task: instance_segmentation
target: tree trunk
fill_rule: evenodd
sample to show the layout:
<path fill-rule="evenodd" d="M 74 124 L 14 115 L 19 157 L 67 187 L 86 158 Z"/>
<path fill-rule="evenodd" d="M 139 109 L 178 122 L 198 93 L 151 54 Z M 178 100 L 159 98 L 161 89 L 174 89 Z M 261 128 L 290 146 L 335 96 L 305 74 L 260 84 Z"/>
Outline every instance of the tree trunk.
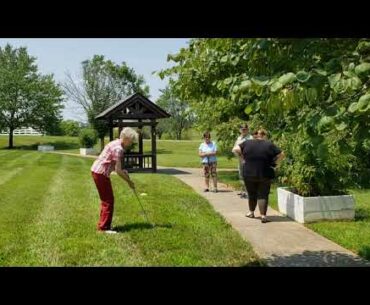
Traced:
<path fill-rule="evenodd" d="M 104 137 L 100 138 L 101 147 L 101 151 L 103 151 L 105 145 L 104 144 Z"/>
<path fill-rule="evenodd" d="M 15 128 L 11 127 L 9 129 L 9 144 L 8 148 L 11 149 L 13 148 L 13 133 L 14 129 Z"/>
<path fill-rule="evenodd" d="M 182 132 L 181 130 L 176 133 L 176 138 L 177 140 L 181 140 L 181 136 Z"/>

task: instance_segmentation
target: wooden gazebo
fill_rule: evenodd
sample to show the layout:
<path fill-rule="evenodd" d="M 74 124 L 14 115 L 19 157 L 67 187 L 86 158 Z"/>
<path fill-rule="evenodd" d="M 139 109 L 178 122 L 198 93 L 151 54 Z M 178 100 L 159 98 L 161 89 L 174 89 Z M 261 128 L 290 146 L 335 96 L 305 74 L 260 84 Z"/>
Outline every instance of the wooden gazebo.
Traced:
<path fill-rule="evenodd" d="M 138 152 L 124 153 L 123 167 L 130 172 L 145 172 L 149 171 L 156 172 L 157 168 L 156 143 L 156 125 L 158 124 L 157 119 L 166 118 L 171 117 L 168 113 L 139 93 L 136 93 L 117 103 L 98 115 L 96 119 L 106 120 L 109 125 L 109 133 L 110 141 L 113 141 L 113 128 L 118 127 L 119 134 L 124 127 L 138 127 L 139 138 L 138 145 L 139 143 Z M 151 154 L 144 154 L 143 149 L 143 139 L 142 128 L 145 126 L 151 126 Z"/>

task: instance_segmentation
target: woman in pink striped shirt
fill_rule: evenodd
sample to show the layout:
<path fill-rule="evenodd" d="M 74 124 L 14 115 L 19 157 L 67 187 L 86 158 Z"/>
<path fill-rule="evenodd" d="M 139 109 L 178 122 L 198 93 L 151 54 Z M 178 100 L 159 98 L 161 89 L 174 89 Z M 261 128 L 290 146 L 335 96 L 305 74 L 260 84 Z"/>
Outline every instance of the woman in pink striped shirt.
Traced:
<path fill-rule="evenodd" d="M 131 145 L 135 141 L 137 141 L 138 136 L 136 131 L 128 127 L 121 130 L 120 139 L 114 140 L 107 144 L 97 159 L 93 164 L 91 168 L 92 176 L 96 185 L 101 201 L 101 206 L 100 219 L 98 225 L 98 230 L 108 233 L 116 233 L 116 231 L 111 230 L 111 225 L 113 216 L 114 204 L 114 197 L 110 177 L 111 172 L 115 171 L 122 179 L 126 181 L 131 188 L 134 189 L 135 185 L 130 179 L 127 171 L 122 169 L 122 162 L 124 151 L 124 149 Z"/>

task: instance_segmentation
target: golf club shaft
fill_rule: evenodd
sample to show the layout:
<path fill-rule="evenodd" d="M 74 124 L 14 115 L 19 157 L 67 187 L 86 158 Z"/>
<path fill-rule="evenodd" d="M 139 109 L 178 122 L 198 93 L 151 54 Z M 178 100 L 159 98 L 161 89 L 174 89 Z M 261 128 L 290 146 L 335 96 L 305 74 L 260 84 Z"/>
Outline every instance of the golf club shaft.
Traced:
<path fill-rule="evenodd" d="M 146 219 L 149 224 L 150 222 L 148 218 L 145 210 L 136 191 L 135 189 L 134 192 L 134 193 L 141 207 L 141 208 L 144 213 Z"/>

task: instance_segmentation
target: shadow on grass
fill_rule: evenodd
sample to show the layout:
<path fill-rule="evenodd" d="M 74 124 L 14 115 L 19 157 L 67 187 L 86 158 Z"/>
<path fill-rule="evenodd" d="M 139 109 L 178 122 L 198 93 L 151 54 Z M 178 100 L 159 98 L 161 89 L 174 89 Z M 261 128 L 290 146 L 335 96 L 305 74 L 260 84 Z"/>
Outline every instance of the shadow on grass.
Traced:
<path fill-rule="evenodd" d="M 9 148 L 8 146 L 2 146 L 4 147 L 0 147 L 0 151 L 1 150 L 9 151 L 22 149 L 22 146 L 13 146 L 13 148 Z"/>
<path fill-rule="evenodd" d="M 159 154 L 173 154 L 175 153 L 171 150 L 163 149 L 156 149 L 156 153 Z M 146 151 L 148 150 L 145 150 L 145 153 L 150 154 L 152 154 L 152 151 L 150 150 Z"/>
<path fill-rule="evenodd" d="M 235 175 L 238 180 L 239 178 L 239 174 L 237 170 L 220 170 L 217 172 L 226 176 L 228 176 L 235 177 Z"/>
<path fill-rule="evenodd" d="M 239 266 L 243 268 L 248 267 L 267 267 L 266 261 L 265 263 L 264 260 L 261 259 L 261 260 L 258 261 L 258 260 L 250 262 L 244 265 Z"/>
<path fill-rule="evenodd" d="M 368 210 L 361 208 L 357 208 L 355 211 L 355 221 L 359 221 L 370 220 L 370 214 Z"/>
<path fill-rule="evenodd" d="M 168 228 L 168 229 L 172 228 L 172 225 L 170 224 L 155 224 L 154 222 L 154 228 L 151 224 L 147 223 L 132 223 L 128 224 L 119 226 L 116 226 L 112 229 L 118 232 L 127 232 L 133 230 L 153 229 L 160 228 Z"/>
<path fill-rule="evenodd" d="M 175 152 L 165 149 L 157 149 L 156 152 L 157 150 L 157 154 L 172 154 Z"/>
<path fill-rule="evenodd" d="M 293 222 L 293 220 L 287 217 L 283 216 L 275 215 L 271 215 L 271 216 L 267 214 L 268 223 L 271 222 Z M 260 217 L 256 217 L 256 219 L 261 219 Z"/>
<path fill-rule="evenodd" d="M 369 267 L 370 263 L 362 258 L 343 253 L 331 251 L 305 251 L 299 254 L 285 255 L 273 255 L 266 259 L 266 263 L 270 266 L 275 267 Z"/>
<path fill-rule="evenodd" d="M 177 169 L 171 168 L 160 168 L 162 169 L 157 169 L 157 173 L 164 174 L 172 175 L 181 174 L 191 174 L 190 172 L 182 171 Z"/>
<path fill-rule="evenodd" d="M 370 246 L 363 246 L 359 251 L 359 255 L 365 258 L 370 261 Z"/>
<path fill-rule="evenodd" d="M 41 143 L 39 142 L 28 145 L 25 145 L 15 146 L 11 149 L 18 150 L 36 150 L 38 149 L 38 145 L 50 145 L 54 146 L 55 150 L 62 150 L 77 149 L 81 146 L 77 143 L 62 141 L 57 141 L 55 142 L 51 142 Z M 6 149 L 10 150 L 8 149 L 10 148 L 4 147 L 0 149 Z"/>

